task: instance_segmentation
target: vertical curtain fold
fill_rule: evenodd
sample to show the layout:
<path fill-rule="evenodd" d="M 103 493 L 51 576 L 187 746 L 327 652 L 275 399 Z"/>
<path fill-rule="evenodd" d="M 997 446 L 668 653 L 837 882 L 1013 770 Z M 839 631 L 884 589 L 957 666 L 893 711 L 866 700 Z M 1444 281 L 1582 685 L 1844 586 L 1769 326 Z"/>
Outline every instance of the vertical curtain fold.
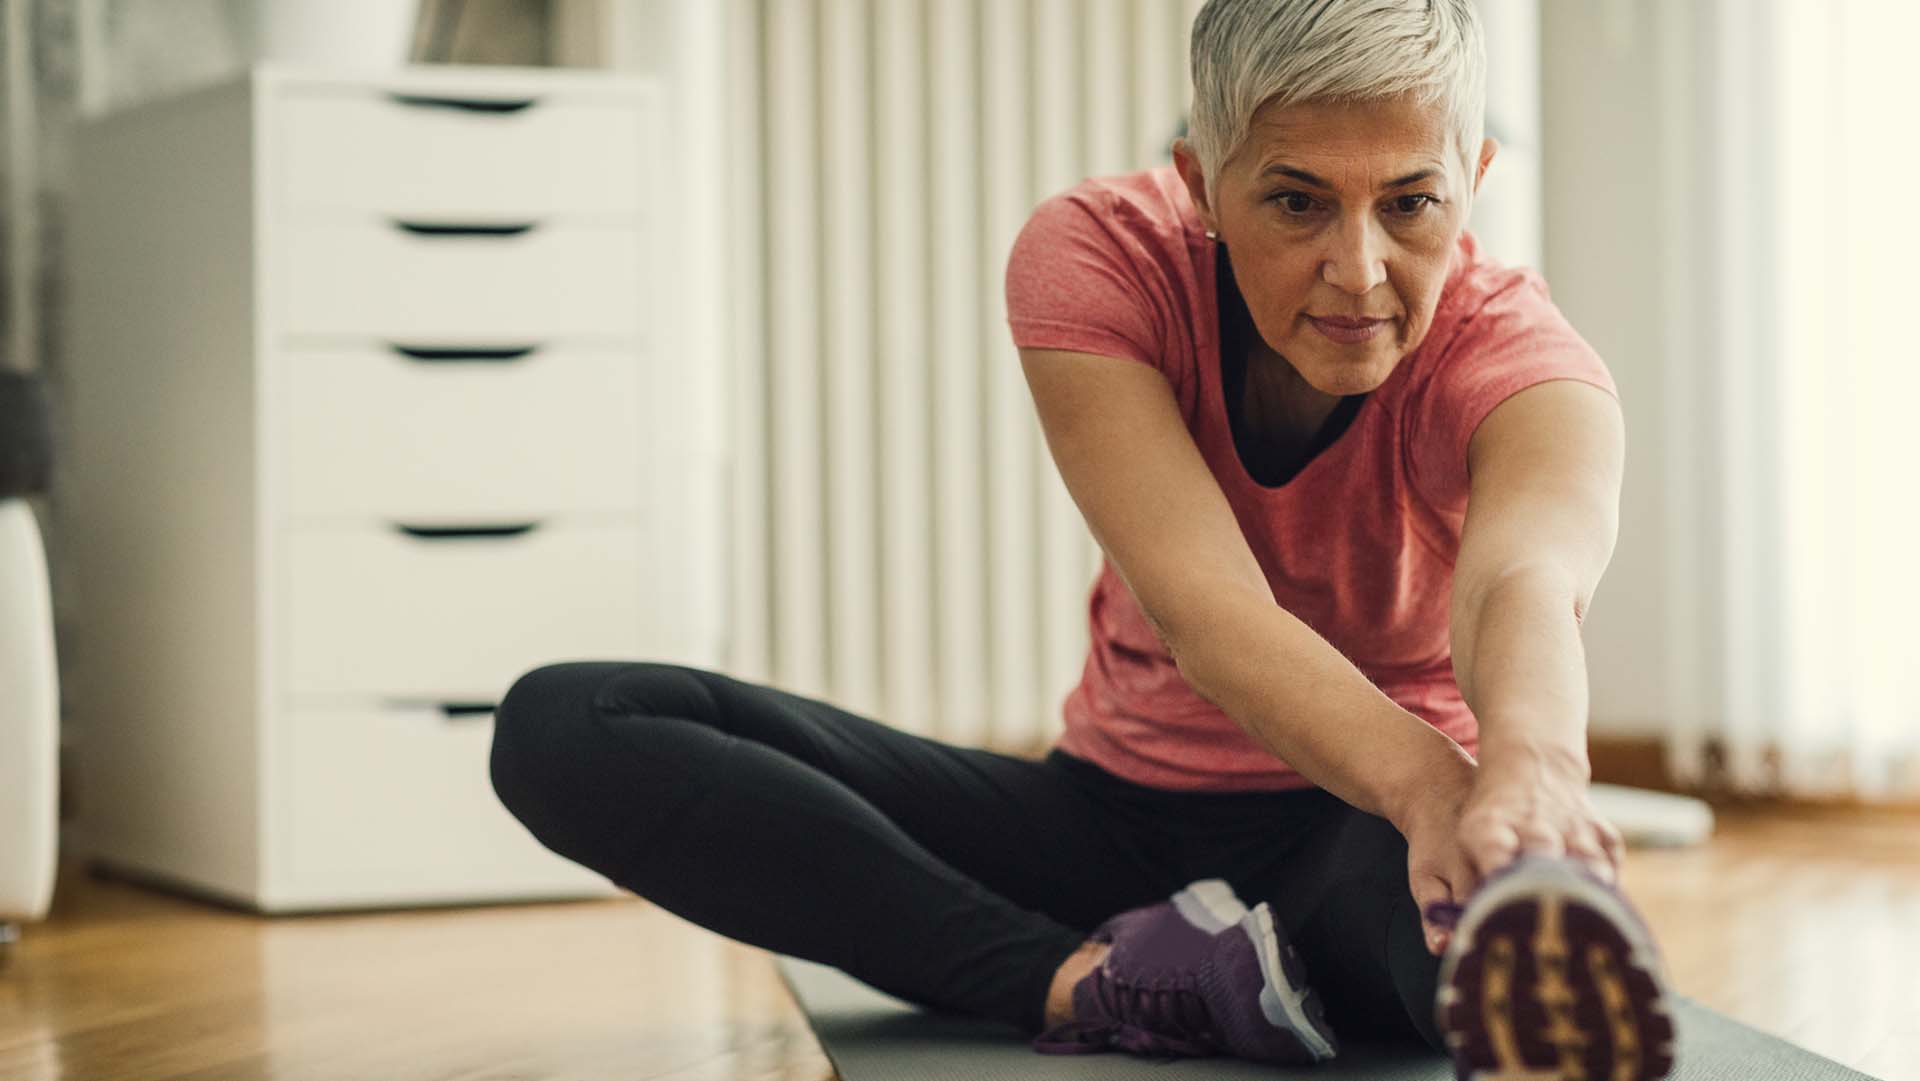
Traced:
<path fill-rule="evenodd" d="M 1679 718 L 1674 759 L 1684 782 L 1746 794 L 1904 802 L 1920 798 L 1920 701 L 1909 681 L 1920 668 L 1920 585 L 1912 543 L 1920 527 L 1913 407 L 1920 390 L 1920 348 L 1908 328 L 1913 256 L 1920 251 L 1920 216 L 1903 208 L 1902 188 L 1919 163 L 1908 88 L 1897 84 L 1912 42 L 1920 39 L 1920 7 L 1863 0 L 1716 0 L 1698 5 L 1688 22 L 1704 116 L 1692 195 L 1702 203 L 1710 227 L 1674 242 L 1693 245 L 1693 299 L 1669 317 L 1699 321 L 1685 339 L 1712 376 L 1694 412 L 1709 411 L 1691 448 L 1713 458 L 1713 500 L 1688 507 L 1688 523 L 1708 537 L 1705 566 L 1719 581 L 1696 581 L 1705 618 L 1690 632 L 1711 639 L 1689 715 Z"/>

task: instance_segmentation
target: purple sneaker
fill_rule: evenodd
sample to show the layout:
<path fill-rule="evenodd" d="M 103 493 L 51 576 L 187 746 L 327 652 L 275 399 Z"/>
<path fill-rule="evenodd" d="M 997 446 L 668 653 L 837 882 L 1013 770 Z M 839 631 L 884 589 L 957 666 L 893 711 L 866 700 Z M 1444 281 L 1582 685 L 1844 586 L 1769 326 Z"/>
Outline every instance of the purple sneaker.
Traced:
<path fill-rule="evenodd" d="M 1649 928 L 1623 895 L 1578 860 L 1527 852 L 1487 877 L 1465 905 L 1429 905 L 1430 920 L 1457 924 L 1441 964 L 1434 1016 L 1453 1056 L 1457 1081 L 1538 1076 L 1563 1081 L 1659 1081 L 1673 1069 L 1675 1035 L 1664 964 Z"/>
<path fill-rule="evenodd" d="M 1113 943 L 1108 956 L 1073 988 L 1073 1019 L 1038 1036 L 1031 1045 L 1042 1053 L 1082 1053 L 1117 1049 L 1138 1054 L 1200 1057 L 1224 1054 L 1261 1062 L 1308 1064 L 1333 1057 L 1339 1048 L 1316 993 L 1305 984 L 1303 966 L 1263 902 L 1248 911 L 1223 880 L 1214 879 L 1193 883 L 1170 900 L 1114 916 L 1091 935 L 1092 941 Z"/>

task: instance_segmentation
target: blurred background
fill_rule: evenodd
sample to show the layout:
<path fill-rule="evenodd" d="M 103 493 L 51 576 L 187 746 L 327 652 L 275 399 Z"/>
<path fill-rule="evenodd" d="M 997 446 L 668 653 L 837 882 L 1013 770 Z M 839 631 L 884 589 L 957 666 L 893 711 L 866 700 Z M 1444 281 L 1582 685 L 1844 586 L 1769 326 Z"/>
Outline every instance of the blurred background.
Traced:
<path fill-rule="evenodd" d="M 1187 0 L 6 0 L 0 358 L 15 375 L 0 564 L 9 629 L 1 646 L 0 775 L 14 913 L 45 913 L 55 843 L 119 870 L 265 911 L 607 894 L 609 885 L 535 846 L 484 788 L 490 706 L 519 671 L 564 656 L 646 657 L 726 670 L 942 738 L 1018 752 L 1045 747 L 1086 654 L 1086 601 L 1099 554 L 1047 457 L 1002 316 L 1006 249 L 1035 202 L 1085 177 L 1161 165 L 1187 106 Z M 1920 6 L 1894 0 L 1480 0 L 1489 35 L 1488 132 L 1502 143 L 1469 227 L 1500 260 L 1540 267 L 1559 306 L 1611 366 L 1628 416 L 1628 464 L 1618 549 L 1586 621 L 1594 778 L 1714 801 L 1920 807 L 1920 587 L 1911 413 L 1920 385 L 1909 307 L 1920 234 L 1903 185 L 1920 164 L 1906 79 Z"/>

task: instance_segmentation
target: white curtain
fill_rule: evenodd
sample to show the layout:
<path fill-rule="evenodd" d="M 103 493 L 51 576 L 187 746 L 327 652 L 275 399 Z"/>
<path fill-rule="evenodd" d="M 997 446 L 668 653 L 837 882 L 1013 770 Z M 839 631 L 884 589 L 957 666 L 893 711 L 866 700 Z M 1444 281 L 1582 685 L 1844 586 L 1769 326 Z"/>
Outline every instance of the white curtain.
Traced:
<path fill-rule="evenodd" d="M 1669 262 L 1676 299 L 1666 314 L 1681 355 L 1698 357 L 1698 374 L 1673 373 L 1678 433 L 1696 457 L 1680 464 L 1677 543 L 1695 551 L 1686 595 L 1675 599 L 1682 632 L 1706 643 L 1670 748 L 1682 781 L 1746 793 L 1888 801 L 1920 799 L 1920 392 L 1920 197 L 1920 132 L 1911 80 L 1920 41 L 1920 4 L 1887 0 L 1701 0 L 1669 28 L 1682 32 L 1672 57 L 1693 92 L 1663 123 L 1685 149 L 1668 179 L 1694 195 L 1695 214 L 1675 220 Z"/>

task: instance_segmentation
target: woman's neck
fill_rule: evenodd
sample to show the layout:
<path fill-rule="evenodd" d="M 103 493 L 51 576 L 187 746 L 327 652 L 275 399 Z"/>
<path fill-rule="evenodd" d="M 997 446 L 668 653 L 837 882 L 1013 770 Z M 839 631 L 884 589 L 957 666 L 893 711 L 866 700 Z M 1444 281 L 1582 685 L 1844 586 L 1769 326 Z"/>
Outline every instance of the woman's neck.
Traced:
<path fill-rule="evenodd" d="M 1302 442 L 1311 439 L 1343 399 L 1337 395 L 1328 395 L 1315 388 L 1282 356 L 1261 342 L 1252 349 L 1247 359 L 1242 414 L 1250 430 Z"/>

